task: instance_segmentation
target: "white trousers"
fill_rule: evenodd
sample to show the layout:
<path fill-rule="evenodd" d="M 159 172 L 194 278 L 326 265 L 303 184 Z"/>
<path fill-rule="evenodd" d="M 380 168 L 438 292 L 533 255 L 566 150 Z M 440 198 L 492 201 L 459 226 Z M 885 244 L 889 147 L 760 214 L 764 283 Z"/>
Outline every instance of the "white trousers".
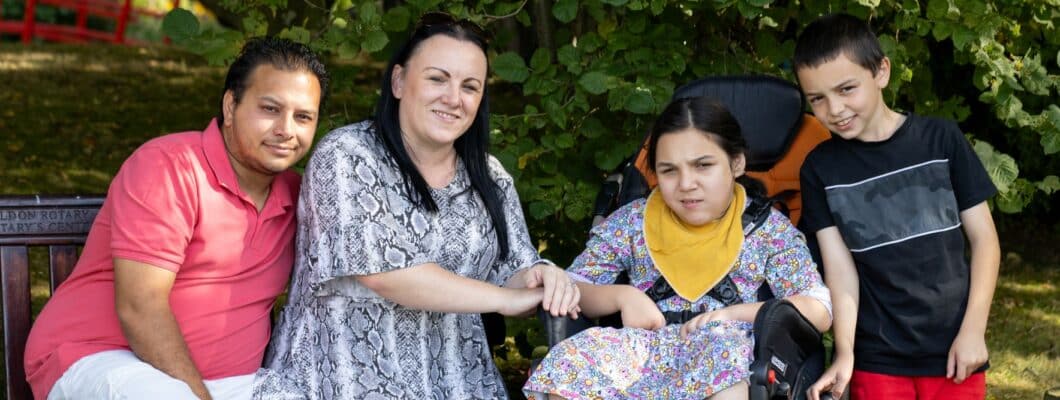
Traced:
<path fill-rule="evenodd" d="M 170 376 L 137 358 L 130 350 L 112 350 L 89 355 L 75 362 L 61 377 L 53 387 L 48 396 L 48 400 L 78 400 L 82 399 L 119 400 L 136 400 L 140 399 L 161 400 L 174 400 L 197 399 L 187 384 Z M 205 380 L 205 386 L 215 400 L 250 400 L 254 374 L 249 374 L 214 380 Z"/>

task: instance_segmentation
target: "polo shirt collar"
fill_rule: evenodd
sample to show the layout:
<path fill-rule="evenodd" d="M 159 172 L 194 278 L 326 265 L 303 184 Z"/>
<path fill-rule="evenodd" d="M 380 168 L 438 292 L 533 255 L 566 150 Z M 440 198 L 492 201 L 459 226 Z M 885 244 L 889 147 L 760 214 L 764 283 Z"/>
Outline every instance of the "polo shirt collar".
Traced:
<path fill-rule="evenodd" d="M 240 188 L 236 174 L 227 153 L 221 131 L 215 117 L 202 134 L 202 144 L 206 159 L 211 171 L 221 187 L 252 205 L 253 203 Z M 285 172 L 275 176 L 271 184 L 270 193 L 260 215 L 267 218 L 271 216 L 285 213 L 295 205 L 290 182 L 284 175 L 290 172 Z"/>
<path fill-rule="evenodd" d="M 245 197 L 239 186 L 237 177 L 228 157 L 224 142 L 223 137 L 216 118 L 214 118 L 206 129 L 202 132 L 202 144 L 206 159 L 212 172 L 220 185 L 230 192 L 240 197 Z"/>

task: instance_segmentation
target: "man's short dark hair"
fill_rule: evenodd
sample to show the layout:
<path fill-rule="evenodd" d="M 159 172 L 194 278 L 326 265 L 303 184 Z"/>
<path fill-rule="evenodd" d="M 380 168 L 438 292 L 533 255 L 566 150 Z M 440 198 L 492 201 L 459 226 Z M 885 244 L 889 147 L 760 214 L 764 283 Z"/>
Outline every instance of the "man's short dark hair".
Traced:
<path fill-rule="evenodd" d="M 885 56 L 881 48 L 878 38 L 865 21 L 851 15 L 843 13 L 824 15 L 810 23 L 799 36 L 796 45 L 793 60 L 795 72 L 803 68 L 815 68 L 844 54 L 855 63 L 871 71 L 875 77 Z"/>
<path fill-rule="evenodd" d="M 218 117 L 219 125 L 224 123 L 223 102 L 224 95 L 227 91 L 232 90 L 236 104 L 241 101 L 242 97 L 248 86 L 250 75 L 258 66 L 267 64 L 279 70 L 300 72 L 304 71 L 312 73 L 317 79 L 320 87 L 320 102 L 319 107 L 323 108 L 327 96 L 329 85 L 329 77 L 324 65 L 313 51 L 303 44 L 286 39 L 267 37 L 250 38 L 243 47 L 235 61 L 231 65 L 227 73 L 221 100 L 222 109 Z"/>

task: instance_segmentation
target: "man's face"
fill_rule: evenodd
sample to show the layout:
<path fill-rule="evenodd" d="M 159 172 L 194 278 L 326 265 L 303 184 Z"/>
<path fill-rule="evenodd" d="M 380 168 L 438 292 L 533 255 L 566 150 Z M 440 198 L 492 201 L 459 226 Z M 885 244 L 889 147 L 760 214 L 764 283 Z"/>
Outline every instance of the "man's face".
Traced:
<path fill-rule="evenodd" d="M 232 91 L 225 92 L 223 111 L 225 116 L 222 131 L 229 158 L 241 181 L 267 179 L 284 171 L 305 156 L 312 144 L 318 121 L 321 90 L 319 82 L 315 75 L 308 71 L 290 71 L 278 69 L 268 64 L 264 64 L 255 68 L 251 73 L 241 100 L 237 103 Z"/>

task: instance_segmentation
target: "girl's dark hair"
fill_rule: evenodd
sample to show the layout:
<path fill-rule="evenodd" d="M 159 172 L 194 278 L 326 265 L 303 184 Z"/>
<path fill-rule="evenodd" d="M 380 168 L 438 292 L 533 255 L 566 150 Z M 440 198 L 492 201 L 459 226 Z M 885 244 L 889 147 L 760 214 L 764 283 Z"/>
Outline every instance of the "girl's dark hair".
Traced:
<path fill-rule="evenodd" d="M 692 97 L 674 100 L 662 112 L 654 124 L 649 136 L 647 160 L 649 168 L 654 172 L 659 139 L 664 135 L 693 128 L 701 132 L 709 139 L 719 145 L 732 161 L 738 156 L 747 154 L 747 143 L 741 132 L 740 125 L 736 119 L 721 102 L 708 97 Z M 744 174 L 735 180 L 744 186 L 749 195 L 765 196 L 765 189 L 762 183 Z"/>
<path fill-rule="evenodd" d="M 436 212 L 438 207 L 430 193 L 430 188 L 414 164 L 404 145 L 398 112 L 400 101 L 394 96 L 392 88 L 392 75 L 396 65 L 405 65 L 423 42 L 436 35 L 442 35 L 475 44 L 487 55 L 488 44 L 480 28 L 467 21 L 449 18 L 439 20 L 437 12 L 423 17 L 406 43 L 397 50 L 391 58 L 382 78 L 381 95 L 377 104 L 374 119 L 375 133 L 384 144 L 387 152 L 396 163 L 404 178 L 405 193 L 416 206 L 431 212 Z M 509 251 L 506 219 L 498 187 L 490 177 L 488 165 L 489 131 L 489 98 L 487 86 L 483 84 L 481 101 L 473 122 L 469 129 L 455 141 L 454 146 L 456 153 L 464 163 L 473 189 L 479 194 L 486 208 L 494 227 L 501 252 L 500 259 L 506 259 Z M 489 67 L 487 58 L 487 72 Z"/>
<path fill-rule="evenodd" d="M 218 116 L 219 125 L 224 123 L 224 94 L 229 91 L 233 92 L 234 99 L 236 104 L 240 103 L 249 83 L 250 76 L 257 67 L 263 65 L 269 65 L 279 70 L 296 72 L 301 71 L 311 72 L 317 79 L 320 89 L 319 112 L 323 116 L 323 110 L 329 90 L 329 76 L 326 68 L 315 53 L 303 44 L 286 39 L 270 37 L 256 37 L 247 41 L 227 72 L 221 98 L 221 109 Z"/>

